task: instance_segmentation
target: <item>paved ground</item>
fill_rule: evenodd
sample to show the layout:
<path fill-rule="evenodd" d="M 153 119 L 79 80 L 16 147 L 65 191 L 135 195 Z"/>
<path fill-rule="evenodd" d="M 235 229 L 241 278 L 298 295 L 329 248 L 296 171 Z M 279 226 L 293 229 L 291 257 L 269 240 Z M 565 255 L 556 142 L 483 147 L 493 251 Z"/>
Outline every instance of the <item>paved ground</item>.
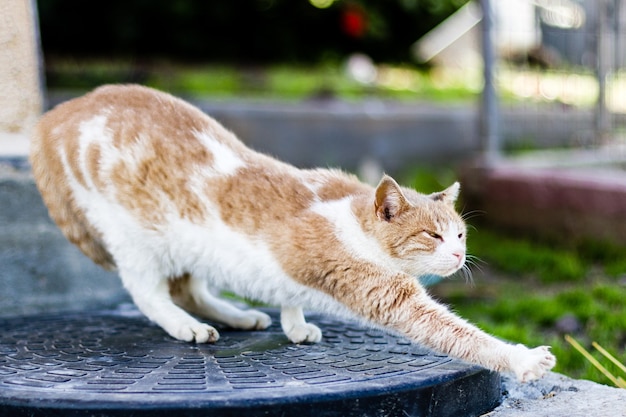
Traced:
<path fill-rule="evenodd" d="M 584 380 L 574 380 L 557 373 L 550 373 L 543 379 L 527 384 L 520 384 L 505 376 L 503 382 L 503 387 L 508 393 L 502 405 L 495 410 L 483 416 L 486 417 L 626 417 L 626 390 L 614 388 Z"/>

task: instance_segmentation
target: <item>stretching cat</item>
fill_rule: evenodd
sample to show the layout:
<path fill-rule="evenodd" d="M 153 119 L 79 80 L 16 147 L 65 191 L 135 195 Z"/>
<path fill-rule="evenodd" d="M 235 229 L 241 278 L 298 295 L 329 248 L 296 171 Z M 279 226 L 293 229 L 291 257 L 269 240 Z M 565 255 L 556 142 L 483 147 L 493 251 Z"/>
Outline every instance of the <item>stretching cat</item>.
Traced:
<path fill-rule="evenodd" d="M 214 343 L 220 337 L 214 328 L 193 318 L 189 313 L 241 329 L 266 329 L 271 319 L 260 311 L 239 309 L 215 297 L 210 289 L 223 289 L 281 307 L 280 325 L 293 343 L 321 341 L 321 329 L 305 321 L 302 305 L 330 313 L 356 315 L 375 325 L 385 327 L 433 349 L 492 370 L 514 372 L 521 382 L 539 378 L 556 363 L 548 347 L 529 348 L 507 344 L 477 329 L 432 300 L 414 277 L 426 274 L 450 275 L 464 266 L 466 227 L 454 208 L 460 184 L 427 196 L 399 186 L 391 177 L 385 175 L 375 189 L 360 182 L 356 178 L 333 169 L 301 170 L 249 149 L 221 125 L 196 108 L 169 95 L 139 86 L 104 86 L 83 97 L 61 104 L 42 117 L 33 136 L 31 159 L 35 179 L 51 215 L 68 239 L 97 263 L 108 269 L 116 268 L 139 310 L 177 340 Z"/>

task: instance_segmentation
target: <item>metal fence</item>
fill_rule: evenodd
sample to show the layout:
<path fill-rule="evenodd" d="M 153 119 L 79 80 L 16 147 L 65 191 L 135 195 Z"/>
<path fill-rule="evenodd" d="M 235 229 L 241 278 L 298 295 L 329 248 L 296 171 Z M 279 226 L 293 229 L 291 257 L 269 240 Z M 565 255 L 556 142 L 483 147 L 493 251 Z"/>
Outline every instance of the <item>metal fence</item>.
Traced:
<path fill-rule="evenodd" d="M 525 121 L 530 125 L 539 119 L 550 119 L 554 127 L 566 135 L 565 145 L 595 149 L 609 145 L 623 146 L 625 142 L 626 106 L 626 0 L 480 0 L 482 15 L 481 33 L 484 68 L 484 93 L 481 108 L 481 134 L 487 157 L 496 157 L 504 150 L 500 126 L 506 112 L 526 112 Z"/>

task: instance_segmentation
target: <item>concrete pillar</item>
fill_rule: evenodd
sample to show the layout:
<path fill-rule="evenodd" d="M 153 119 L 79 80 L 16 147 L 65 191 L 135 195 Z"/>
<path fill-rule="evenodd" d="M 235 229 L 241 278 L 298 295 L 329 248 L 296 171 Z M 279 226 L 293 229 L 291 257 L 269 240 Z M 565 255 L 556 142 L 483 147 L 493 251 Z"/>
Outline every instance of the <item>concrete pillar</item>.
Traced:
<path fill-rule="evenodd" d="M 7 156 L 26 155 L 28 148 L 28 138 L 31 130 L 42 111 L 43 99 L 40 64 L 39 32 L 36 5 L 36 0 L 0 0 L 0 156 Z"/>

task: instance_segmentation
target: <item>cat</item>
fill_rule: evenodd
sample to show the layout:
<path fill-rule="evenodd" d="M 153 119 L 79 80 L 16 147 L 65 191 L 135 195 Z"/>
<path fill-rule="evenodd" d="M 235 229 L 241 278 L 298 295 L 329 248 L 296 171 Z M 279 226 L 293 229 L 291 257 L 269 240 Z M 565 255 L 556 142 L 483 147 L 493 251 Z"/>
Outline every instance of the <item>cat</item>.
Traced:
<path fill-rule="evenodd" d="M 68 239 L 96 263 L 108 269 L 116 269 L 138 309 L 175 339 L 200 343 L 218 341 L 217 329 L 194 318 L 200 317 L 240 329 L 266 329 L 271 323 L 270 317 L 261 311 L 240 309 L 214 295 L 213 290 L 228 290 L 245 297 L 281 307 L 280 325 L 292 343 L 318 343 L 323 336 L 319 327 L 305 321 L 303 307 L 340 315 L 355 316 L 445 354 L 496 371 L 512 371 L 521 382 L 542 377 L 556 362 L 548 347 L 531 348 L 506 343 L 479 330 L 432 299 L 415 278 L 429 273 L 447 277 L 466 265 L 466 225 L 454 207 L 460 188 L 457 182 L 441 192 L 426 195 L 402 186 L 385 174 L 376 188 L 361 182 L 354 176 L 334 169 L 300 169 L 246 147 L 235 135 L 191 104 L 162 92 L 138 85 L 108 85 L 57 106 L 42 117 L 33 133 L 30 157 L 34 178 L 52 217 Z"/>

